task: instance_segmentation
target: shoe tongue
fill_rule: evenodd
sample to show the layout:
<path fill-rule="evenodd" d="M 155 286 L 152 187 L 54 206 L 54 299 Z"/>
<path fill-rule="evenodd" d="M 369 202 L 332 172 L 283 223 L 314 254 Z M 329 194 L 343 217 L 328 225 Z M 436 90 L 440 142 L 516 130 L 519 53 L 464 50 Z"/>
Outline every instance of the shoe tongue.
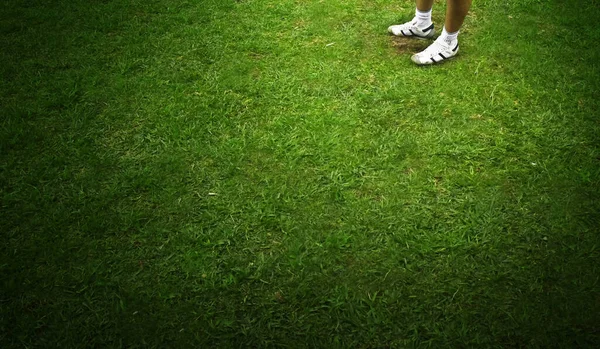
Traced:
<path fill-rule="evenodd" d="M 438 43 L 443 45 L 447 47 L 450 47 L 452 43 L 452 40 L 445 38 L 444 38 L 440 36 L 438 40 L 436 40 Z"/>
<path fill-rule="evenodd" d="M 442 39 L 438 39 L 425 50 L 431 55 L 437 55 L 440 51 L 442 49 L 446 47 L 448 47 L 446 41 Z"/>

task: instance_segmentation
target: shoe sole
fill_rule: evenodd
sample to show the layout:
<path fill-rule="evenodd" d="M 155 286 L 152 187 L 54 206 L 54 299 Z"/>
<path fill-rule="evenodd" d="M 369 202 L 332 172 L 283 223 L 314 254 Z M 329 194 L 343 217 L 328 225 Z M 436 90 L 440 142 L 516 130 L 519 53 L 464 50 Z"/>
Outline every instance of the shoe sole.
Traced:
<path fill-rule="evenodd" d="M 432 39 L 434 35 L 424 37 L 415 35 L 396 35 L 391 32 L 388 33 L 391 35 L 397 37 L 409 38 L 413 38 L 419 40 L 427 40 Z"/>
<path fill-rule="evenodd" d="M 425 40 L 432 39 L 435 35 L 435 29 L 433 28 L 431 28 L 431 33 L 426 36 L 421 36 L 413 34 L 414 35 L 404 35 L 402 34 L 398 35 L 394 34 L 388 27 L 388 32 L 390 35 L 398 37 L 413 38 L 420 40 Z"/>
<path fill-rule="evenodd" d="M 456 57 L 458 53 L 458 49 L 454 55 L 439 61 L 434 62 L 430 62 L 422 63 L 416 61 L 412 58 L 416 55 L 411 56 L 411 61 L 417 65 L 420 66 L 429 66 L 443 64 L 443 63 Z"/>

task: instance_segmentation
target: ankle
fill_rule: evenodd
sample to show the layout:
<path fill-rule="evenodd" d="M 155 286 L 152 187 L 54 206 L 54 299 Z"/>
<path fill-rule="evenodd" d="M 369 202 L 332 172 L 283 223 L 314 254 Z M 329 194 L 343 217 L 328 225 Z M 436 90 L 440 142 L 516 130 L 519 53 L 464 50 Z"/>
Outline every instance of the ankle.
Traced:
<path fill-rule="evenodd" d="M 432 24 L 431 13 L 432 15 L 432 10 L 426 11 L 420 11 L 419 9 L 415 9 L 415 14 L 414 21 L 416 21 L 416 26 L 420 28 L 424 28 L 428 27 Z"/>
<path fill-rule="evenodd" d="M 449 32 L 447 31 L 445 25 L 444 27 L 442 33 L 440 36 L 440 38 L 449 44 L 457 42 L 458 38 L 459 31 L 451 32 Z"/>

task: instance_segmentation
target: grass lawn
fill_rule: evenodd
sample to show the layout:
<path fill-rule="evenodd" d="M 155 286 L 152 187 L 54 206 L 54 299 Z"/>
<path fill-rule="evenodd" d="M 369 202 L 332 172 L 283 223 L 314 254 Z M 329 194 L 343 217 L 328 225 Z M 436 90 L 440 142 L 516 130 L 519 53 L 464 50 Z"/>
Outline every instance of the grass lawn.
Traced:
<path fill-rule="evenodd" d="M 409 0 L 3 0 L 0 11 L 0 347 L 189 347 L 457 348 L 600 348 L 600 6 L 597 1 L 553 0 L 476 0 L 461 34 L 461 53 L 439 67 L 416 67 L 409 57 L 430 43 L 390 37 L 386 28 L 412 18 L 415 4 Z M 445 1 L 434 6 L 434 22 L 441 31 Z"/>

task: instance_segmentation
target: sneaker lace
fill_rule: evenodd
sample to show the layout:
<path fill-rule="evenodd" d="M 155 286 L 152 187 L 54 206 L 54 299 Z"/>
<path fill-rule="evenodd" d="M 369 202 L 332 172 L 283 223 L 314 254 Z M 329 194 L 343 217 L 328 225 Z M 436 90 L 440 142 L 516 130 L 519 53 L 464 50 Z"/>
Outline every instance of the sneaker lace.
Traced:
<path fill-rule="evenodd" d="M 440 38 L 438 38 L 428 47 L 423 51 L 423 55 L 429 58 L 433 57 L 440 53 L 440 52 L 444 52 L 448 50 L 448 45 Z"/>
<path fill-rule="evenodd" d="M 412 29 L 413 28 L 417 28 L 416 23 L 417 25 L 417 22 L 413 20 L 414 21 L 407 22 L 400 25 L 401 29 L 406 30 Z"/>

